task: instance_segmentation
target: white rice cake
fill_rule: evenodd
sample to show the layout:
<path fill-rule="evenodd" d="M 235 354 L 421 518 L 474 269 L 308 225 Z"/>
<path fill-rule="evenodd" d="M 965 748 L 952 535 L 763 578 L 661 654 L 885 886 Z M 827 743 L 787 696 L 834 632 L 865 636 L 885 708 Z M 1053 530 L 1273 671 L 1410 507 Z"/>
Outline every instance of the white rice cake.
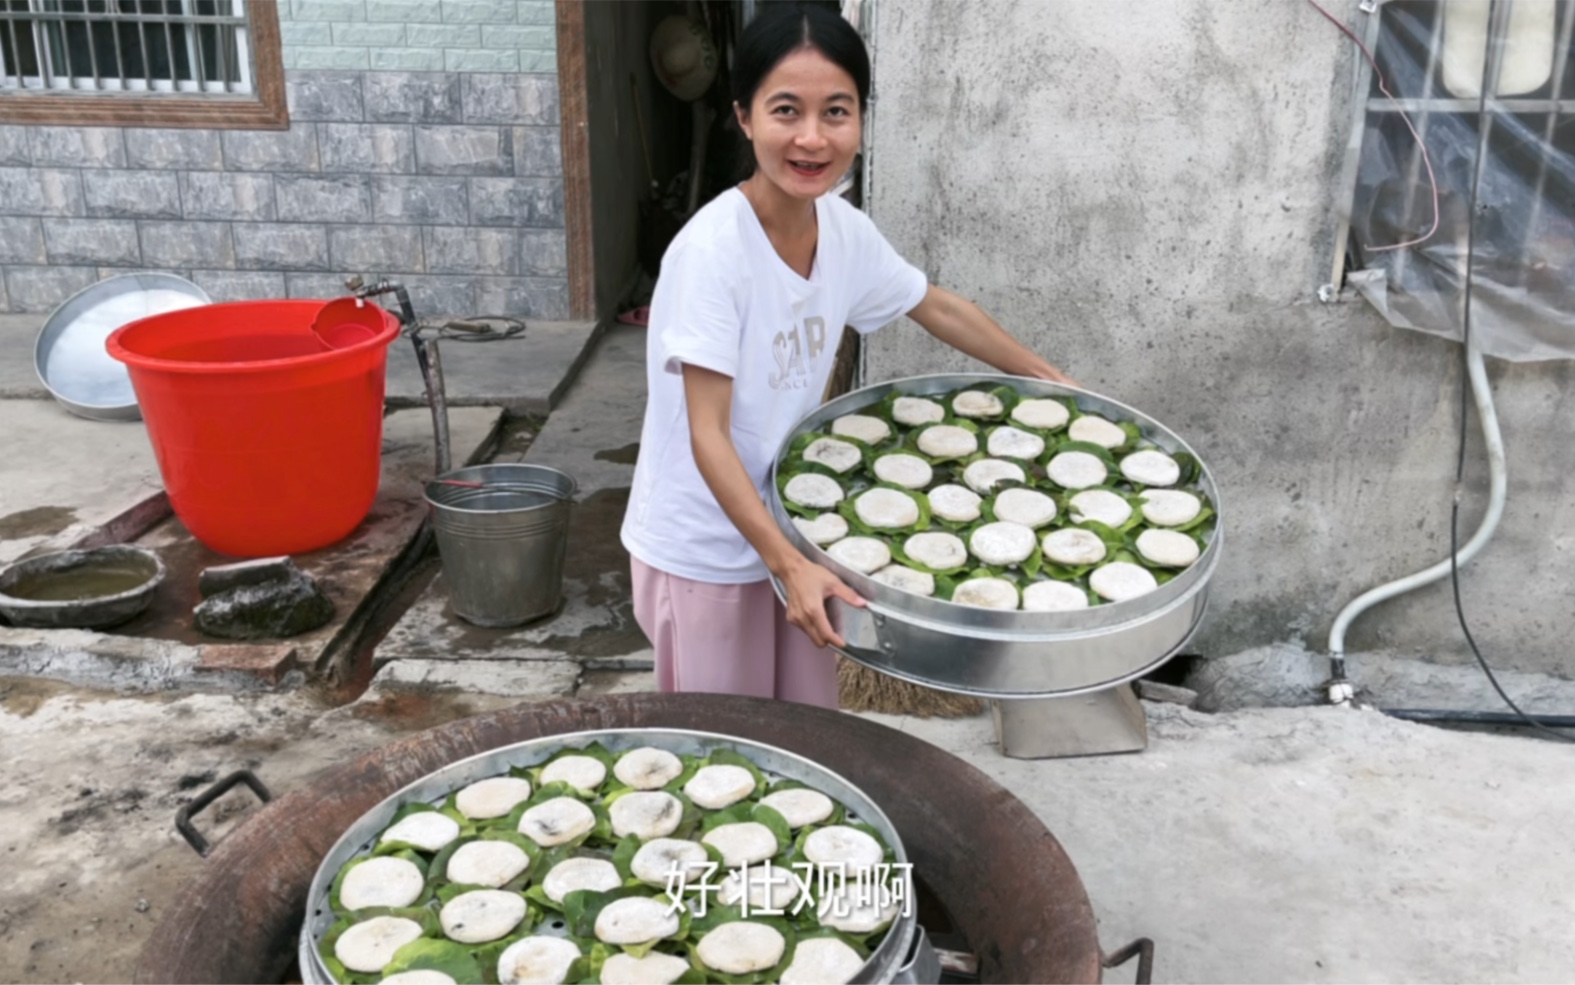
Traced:
<path fill-rule="evenodd" d="M 1131 518 L 1132 508 L 1126 499 L 1113 491 L 1102 489 L 1087 489 L 1072 496 L 1068 503 L 1070 516 L 1073 522 L 1078 523 L 1090 520 L 1104 524 L 1114 529 L 1119 528 Z"/>
<path fill-rule="evenodd" d="M 929 463 L 917 456 L 901 453 L 895 453 L 878 457 L 874 460 L 873 470 L 878 480 L 911 489 L 922 489 L 930 484 L 933 478 L 933 471 Z"/>
<path fill-rule="evenodd" d="M 954 591 L 952 601 L 957 604 L 996 609 L 1017 609 L 1019 605 L 1019 592 L 1014 584 L 1003 579 L 986 577 L 967 580 L 958 585 Z"/>
<path fill-rule="evenodd" d="M 858 536 L 850 536 L 827 546 L 826 551 L 831 557 L 856 572 L 868 575 L 889 565 L 892 559 L 889 547 L 881 541 L 874 538 Z"/>
<path fill-rule="evenodd" d="M 374 907 L 400 908 L 409 906 L 419 898 L 424 890 L 426 879 L 420 868 L 408 860 L 389 856 L 371 858 L 346 871 L 339 890 L 339 901 L 342 908 L 351 911 Z"/>
<path fill-rule="evenodd" d="M 819 791 L 806 788 L 786 788 L 766 795 L 760 802 L 763 806 L 770 807 L 782 815 L 791 830 L 814 824 L 818 824 L 828 819 L 834 813 L 835 803 L 830 797 Z"/>
<path fill-rule="evenodd" d="M 669 985 L 690 970 L 690 962 L 674 955 L 658 952 L 651 952 L 638 958 L 626 953 L 617 953 L 607 958 L 602 967 L 600 977 L 601 985 Z"/>
<path fill-rule="evenodd" d="M 573 963 L 582 956 L 578 945 L 564 938 L 533 935 L 515 942 L 502 952 L 498 960 L 497 975 L 500 985 L 560 985 L 565 982 Z"/>
<path fill-rule="evenodd" d="M 805 858 L 816 865 L 838 867 L 849 877 L 858 872 L 872 869 L 883 861 L 885 850 L 877 840 L 865 832 L 847 825 L 831 825 L 813 830 L 804 840 L 802 849 Z"/>
<path fill-rule="evenodd" d="M 626 897 L 607 904 L 598 914 L 594 923 L 594 932 L 597 939 L 605 943 L 621 946 L 641 945 L 673 936 L 680 930 L 680 917 L 668 901 L 647 897 Z"/>
<path fill-rule="evenodd" d="M 1012 462 L 996 459 L 985 458 L 974 462 L 964 469 L 963 480 L 968 487 L 978 493 L 987 493 L 999 483 L 1008 480 L 1020 482 L 1026 481 L 1026 475 L 1020 466 Z"/>
<path fill-rule="evenodd" d="M 1091 604 L 1085 591 L 1072 584 L 1051 580 L 1034 583 L 1023 589 L 1022 596 L 1022 607 L 1024 611 L 1045 612 L 1074 611 L 1089 608 Z"/>
<path fill-rule="evenodd" d="M 607 772 L 605 764 L 594 757 L 578 755 L 567 755 L 555 759 L 544 768 L 540 778 L 542 783 L 564 782 L 578 791 L 589 793 L 599 787 L 606 778 Z"/>
<path fill-rule="evenodd" d="M 898 424 L 909 427 L 915 427 L 942 421 L 945 416 L 945 408 L 935 401 L 920 397 L 900 396 L 893 402 L 892 417 Z"/>
<path fill-rule="evenodd" d="M 519 804 L 529 799 L 533 789 L 529 781 L 517 777 L 501 776 L 481 780 L 471 784 L 457 792 L 455 799 L 455 807 L 469 819 L 488 819 L 507 815 Z"/>
<path fill-rule="evenodd" d="M 775 856 L 780 849 L 776 837 L 765 824 L 749 821 L 717 825 L 701 838 L 702 843 L 714 847 L 722 854 L 725 866 L 730 869 L 753 864 Z"/>
<path fill-rule="evenodd" d="M 595 816 L 590 807 L 573 797 L 564 796 L 551 799 L 527 809 L 522 816 L 518 828 L 519 832 L 543 847 L 552 847 L 570 842 L 590 832 L 596 822 Z"/>
<path fill-rule="evenodd" d="M 841 486 L 831 477 L 816 472 L 804 472 L 790 478 L 783 487 L 783 497 L 793 503 L 807 508 L 823 510 L 835 507 L 845 497 Z"/>
<path fill-rule="evenodd" d="M 1120 468 L 1123 475 L 1132 482 L 1139 485 L 1162 487 L 1174 485 L 1180 479 L 1180 465 L 1170 456 L 1152 448 L 1131 453 L 1120 460 Z"/>
<path fill-rule="evenodd" d="M 1032 528 L 1039 528 L 1049 523 L 1056 517 L 1058 510 L 1054 499 L 1044 493 L 1031 489 L 1017 487 L 1004 490 L 995 497 L 993 511 L 997 520 L 1012 522 Z"/>
<path fill-rule="evenodd" d="M 408 844 L 427 852 L 437 852 L 459 836 L 460 824 L 449 816 L 434 810 L 414 812 L 385 830 L 379 839 L 379 844 L 398 843 Z"/>
<path fill-rule="evenodd" d="M 793 523 L 804 535 L 809 540 L 818 546 L 823 546 L 841 539 L 847 536 L 849 529 L 848 523 L 840 514 L 833 512 L 826 512 L 811 520 L 796 516 L 792 518 Z"/>
<path fill-rule="evenodd" d="M 870 574 L 871 579 L 880 583 L 899 590 L 923 596 L 933 596 L 935 588 L 934 576 L 926 572 L 922 572 L 898 563 L 892 563 Z"/>
<path fill-rule="evenodd" d="M 392 959 L 395 952 L 401 947 L 423 936 L 423 930 L 419 923 L 403 917 L 379 916 L 355 924 L 346 929 L 335 942 L 334 955 L 350 971 L 366 974 L 380 972 Z"/>
<path fill-rule="evenodd" d="M 1091 453 L 1076 451 L 1069 451 L 1056 454 L 1046 465 L 1046 472 L 1051 481 L 1066 489 L 1083 489 L 1103 484 L 1108 476 L 1108 469 L 1103 461 Z"/>
<path fill-rule="evenodd" d="M 994 457 L 1033 460 L 1045 451 L 1045 440 L 1037 435 L 1011 426 L 1002 426 L 994 429 L 989 433 L 986 446 L 988 454 Z"/>
<path fill-rule="evenodd" d="M 1181 490 L 1163 489 L 1147 489 L 1141 495 L 1141 508 L 1145 519 L 1151 523 L 1165 527 L 1177 527 L 1191 522 L 1201 514 L 1203 507 L 1201 499 L 1192 493 Z"/>
<path fill-rule="evenodd" d="M 638 790 L 650 790 L 662 787 L 678 777 L 683 771 L 683 764 L 676 755 L 666 750 L 650 747 L 640 747 L 625 753 L 614 762 L 614 775 L 619 782 Z"/>
<path fill-rule="evenodd" d="M 900 911 L 901 904 L 894 894 L 885 894 L 890 898 L 881 906 L 881 893 L 860 892 L 851 880 L 847 884 L 820 897 L 817 914 L 821 924 L 849 934 L 860 935 L 870 933 L 894 920 Z"/>
<path fill-rule="evenodd" d="M 929 490 L 927 495 L 932 514 L 945 520 L 960 523 L 971 522 L 980 518 L 982 501 L 981 497 L 971 490 L 957 484 L 944 484 Z"/>
<path fill-rule="evenodd" d="M 833 438 L 821 438 L 812 442 L 804 449 L 803 456 L 804 460 L 821 464 L 839 473 L 845 473 L 859 466 L 863 460 L 862 450 L 850 443 Z"/>
<path fill-rule="evenodd" d="M 439 921 L 446 936 L 459 943 L 476 944 L 498 940 L 508 935 L 524 920 L 527 912 L 526 901 L 521 894 L 499 890 L 486 889 L 467 892 L 451 898 L 439 911 Z"/>
<path fill-rule="evenodd" d="M 684 787 L 684 792 L 697 806 L 707 810 L 721 810 L 750 796 L 755 792 L 756 781 L 754 775 L 742 766 L 727 764 L 712 764 L 700 768 Z"/>
<path fill-rule="evenodd" d="M 1165 529 L 1150 529 L 1144 531 L 1136 538 L 1135 545 L 1139 554 L 1150 562 L 1167 567 L 1188 567 L 1200 557 L 1200 549 L 1196 540 L 1184 533 Z"/>
<path fill-rule="evenodd" d="M 1095 415 L 1084 415 L 1073 421 L 1068 431 L 1068 435 L 1072 440 L 1091 443 L 1109 449 L 1114 449 L 1127 443 L 1129 439 L 1127 432 L 1111 421 Z"/>
<path fill-rule="evenodd" d="M 1004 412 L 1005 408 L 1001 400 L 992 393 L 976 390 L 967 390 L 957 395 L 952 402 L 952 409 L 959 417 L 979 419 L 998 417 Z"/>
<path fill-rule="evenodd" d="M 1113 602 L 1120 602 L 1141 596 L 1158 588 L 1158 583 L 1151 572 L 1139 565 L 1128 562 L 1117 561 L 1102 566 L 1094 570 L 1089 577 L 1090 586 L 1100 597 Z"/>
<path fill-rule="evenodd" d="M 1006 521 L 999 521 L 979 526 L 969 538 L 969 551 L 987 565 L 1001 566 L 1018 564 L 1031 556 L 1037 544 L 1037 538 L 1033 529 L 1023 525 Z"/>
<path fill-rule="evenodd" d="M 792 961 L 780 976 L 780 985 L 843 985 L 853 980 L 866 962 L 854 949 L 840 939 L 823 937 L 804 940 L 797 943 Z"/>
<path fill-rule="evenodd" d="M 854 503 L 855 512 L 862 523 L 870 527 L 881 529 L 897 529 L 911 526 L 919 521 L 920 515 L 919 503 L 911 496 L 898 490 L 884 487 L 876 487 L 859 494 Z"/>
<path fill-rule="evenodd" d="M 886 440 L 891 435 L 891 429 L 885 421 L 877 417 L 857 414 L 851 414 L 840 417 L 833 421 L 831 430 L 834 435 L 851 437 L 870 445 L 876 445 Z"/>
<path fill-rule="evenodd" d="M 683 805 L 677 798 L 663 791 L 636 791 L 624 795 L 613 801 L 608 807 L 614 835 L 621 838 L 631 834 L 644 841 L 672 834 L 682 821 Z"/>
<path fill-rule="evenodd" d="M 933 458 L 942 459 L 964 458 L 975 453 L 978 449 L 978 439 L 976 433 L 955 425 L 936 425 L 926 428 L 917 435 L 916 444 L 920 451 Z"/>
<path fill-rule="evenodd" d="M 517 845 L 501 840 L 481 839 L 460 846 L 449 858 L 445 872 L 449 882 L 498 889 L 513 880 L 529 867 L 531 860 L 528 854 Z"/>
<path fill-rule="evenodd" d="M 942 571 L 966 565 L 969 551 L 961 538 L 947 532 L 934 531 L 915 534 L 905 540 L 903 550 L 911 560 L 932 569 Z"/>
<path fill-rule="evenodd" d="M 1053 431 L 1065 426 L 1070 417 L 1070 413 L 1065 405 L 1057 400 L 1046 398 L 1031 398 L 1020 401 L 1013 409 L 1010 418 L 1014 421 L 1025 426 L 1041 430 Z"/>
<path fill-rule="evenodd" d="M 769 925 L 742 920 L 722 924 L 700 938 L 695 952 L 701 963 L 714 970 L 729 975 L 743 975 L 770 969 L 780 962 L 786 949 L 786 942 L 781 933 Z"/>
<path fill-rule="evenodd" d="M 697 842 L 683 839 L 659 838 L 646 843 L 637 850 L 630 863 L 630 870 L 636 879 L 649 885 L 666 886 L 673 871 L 682 872 L 687 880 L 697 881 L 711 864 L 710 857 L 705 848 Z"/>
<path fill-rule="evenodd" d="M 1041 547 L 1043 556 L 1057 564 L 1073 567 L 1095 564 L 1105 559 L 1107 548 L 1103 540 L 1091 531 L 1073 527 L 1069 527 L 1051 532 L 1044 537 Z"/>
<path fill-rule="evenodd" d="M 750 869 L 731 872 L 722 882 L 717 891 L 718 900 L 724 905 L 737 905 L 746 897 L 746 889 L 750 912 L 766 910 L 785 911 L 798 899 L 799 886 L 793 877 L 781 867 L 774 867 L 768 879 L 765 867 L 754 867 Z"/>
<path fill-rule="evenodd" d="M 584 890 L 596 892 L 605 892 L 621 886 L 622 879 L 615 865 L 605 859 L 578 857 L 559 862 L 550 869 L 542 881 L 543 892 L 552 901 L 560 903 L 569 892 Z"/>

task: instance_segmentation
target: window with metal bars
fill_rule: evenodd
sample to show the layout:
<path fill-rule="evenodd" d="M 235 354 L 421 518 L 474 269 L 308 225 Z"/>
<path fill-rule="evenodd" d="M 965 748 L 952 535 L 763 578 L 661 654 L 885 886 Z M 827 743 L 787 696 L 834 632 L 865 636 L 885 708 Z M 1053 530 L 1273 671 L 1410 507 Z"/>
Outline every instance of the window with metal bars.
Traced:
<path fill-rule="evenodd" d="M 276 4 L 265 0 L 0 0 L 0 122 L 81 123 L 231 127 L 242 126 L 276 127 L 285 122 Z M 204 112 L 203 103 L 219 104 Z"/>
<path fill-rule="evenodd" d="M 1459 338 L 1469 251 L 1474 333 L 1488 354 L 1519 361 L 1575 357 L 1575 59 L 1570 58 L 1575 29 L 1573 0 L 1392 0 L 1361 5 L 1368 19 L 1353 28 L 1372 58 L 1360 61 L 1356 114 L 1346 170 L 1348 222 L 1340 227 L 1331 285 L 1354 285 L 1392 324 Z"/>
<path fill-rule="evenodd" d="M 246 19 L 240 0 L 0 0 L 5 23 L 0 35 L 0 86 L 75 91 L 250 92 L 252 84 Z"/>

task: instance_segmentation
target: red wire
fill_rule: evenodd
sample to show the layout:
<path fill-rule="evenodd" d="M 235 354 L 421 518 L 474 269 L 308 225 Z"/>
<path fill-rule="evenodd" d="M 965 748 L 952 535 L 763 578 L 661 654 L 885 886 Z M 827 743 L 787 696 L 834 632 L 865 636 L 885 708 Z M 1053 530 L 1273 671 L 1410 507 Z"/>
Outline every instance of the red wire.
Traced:
<path fill-rule="evenodd" d="M 1366 247 L 1367 252 L 1391 251 L 1420 244 L 1431 238 L 1438 230 L 1440 222 L 1439 198 L 1438 187 L 1429 155 L 1425 143 L 1405 112 L 1397 107 L 1400 117 L 1416 141 L 1426 168 L 1430 184 L 1433 215 L 1432 225 L 1426 233 L 1415 239 L 1388 246 Z M 1365 44 L 1349 27 L 1338 20 L 1315 0 L 1306 0 L 1310 5 L 1346 35 L 1358 46 L 1374 72 L 1380 91 L 1389 99 L 1399 102 L 1389 89 L 1374 57 Z"/>

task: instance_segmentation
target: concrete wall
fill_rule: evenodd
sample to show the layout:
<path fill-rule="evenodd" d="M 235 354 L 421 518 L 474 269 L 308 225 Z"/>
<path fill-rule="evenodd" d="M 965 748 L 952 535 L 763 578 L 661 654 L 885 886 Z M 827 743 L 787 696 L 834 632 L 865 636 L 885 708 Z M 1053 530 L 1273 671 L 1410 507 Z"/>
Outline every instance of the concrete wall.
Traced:
<path fill-rule="evenodd" d="M 1360 301 L 1323 306 L 1314 293 L 1329 277 L 1340 162 L 1350 124 L 1351 44 L 1308 5 L 1277 0 L 1105 2 L 1026 0 L 982 4 L 881 0 L 876 8 L 870 211 L 895 246 L 939 283 L 968 296 L 1090 388 L 1129 402 L 1171 426 L 1199 450 L 1222 489 L 1227 548 L 1197 652 L 1217 656 L 1276 641 L 1303 640 L 1322 650 L 1335 612 L 1362 590 L 1447 556 L 1457 414 L 1457 347 L 1440 340 L 1388 327 Z M 1575 408 L 1575 375 L 1567 363 L 1491 366 L 1509 451 L 1510 501 L 1499 535 L 1462 578 L 1474 634 L 1501 666 L 1569 675 L 1575 557 L 1575 489 L 1566 437 Z M 1349 646 L 1466 660 L 1446 583 L 1382 606 L 1356 624 Z M 960 369 L 970 364 L 905 322 L 877 334 L 867 352 L 868 380 Z M 1462 543 L 1481 513 L 1486 471 L 1474 436 Z M 1354 3 L 1334 3 L 1336 17 L 1354 14 Z"/>
<path fill-rule="evenodd" d="M 192 279 L 217 299 L 337 296 L 350 273 L 404 280 L 421 315 L 505 314 L 546 319 L 565 318 L 568 311 L 558 84 L 552 57 L 551 0 L 296 0 L 280 4 L 291 124 L 288 131 L 218 131 L 130 128 L 0 127 L 0 312 L 46 311 L 96 279 L 135 269 L 167 269 Z M 435 45 L 437 71 L 355 71 L 426 42 Z M 483 48 L 440 46 L 511 39 L 488 71 L 472 56 Z"/>

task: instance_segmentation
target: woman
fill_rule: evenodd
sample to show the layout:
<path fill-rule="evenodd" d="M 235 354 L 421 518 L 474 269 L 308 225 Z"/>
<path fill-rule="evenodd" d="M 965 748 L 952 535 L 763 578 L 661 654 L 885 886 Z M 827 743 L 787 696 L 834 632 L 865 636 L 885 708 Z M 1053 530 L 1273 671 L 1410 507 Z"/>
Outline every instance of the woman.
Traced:
<path fill-rule="evenodd" d="M 665 253 L 650 309 L 647 413 L 622 540 L 631 554 L 635 618 L 653 643 L 660 690 L 737 693 L 837 707 L 837 674 L 828 644 L 842 645 L 825 609 L 832 595 L 858 607 L 864 602 L 835 576 L 799 553 L 777 527 L 764 504 L 772 457 L 791 426 L 820 404 L 844 325 L 867 334 L 905 314 L 943 342 L 1008 374 L 1068 382 L 1060 371 L 1018 343 L 972 303 L 933 285 L 894 251 L 864 214 L 829 192 L 850 166 L 859 146 L 871 72 L 862 39 L 848 23 L 823 7 L 772 3 L 741 34 L 733 67 L 734 111 L 757 162 L 752 176 L 699 210 Z M 787 606 L 777 601 L 769 575 L 783 583 Z"/>

